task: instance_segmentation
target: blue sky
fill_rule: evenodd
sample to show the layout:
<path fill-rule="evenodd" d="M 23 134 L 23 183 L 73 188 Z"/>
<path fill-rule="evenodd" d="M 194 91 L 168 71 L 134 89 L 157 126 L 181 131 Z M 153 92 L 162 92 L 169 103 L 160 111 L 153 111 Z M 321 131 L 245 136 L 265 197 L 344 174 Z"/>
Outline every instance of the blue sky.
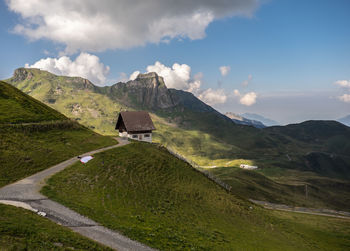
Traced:
<path fill-rule="evenodd" d="M 52 68 L 55 74 L 81 75 L 94 80 L 96 74 L 96 84 L 111 84 L 120 80 L 126 81 L 134 71 L 147 72 L 147 66 L 154 66 L 156 61 L 161 62 L 160 66 L 150 68 L 167 75 L 166 79 L 171 87 L 188 90 L 195 81 L 200 85 L 193 93 L 222 112 L 230 111 L 238 113 L 255 112 L 285 124 L 311 119 L 335 119 L 350 114 L 350 21 L 350 0 L 278 0 L 264 1 L 250 0 L 243 4 L 238 1 L 230 6 L 226 6 L 218 1 L 217 6 L 199 1 L 190 6 L 178 6 L 168 5 L 160 6 L 156 13 L 166 13 L 157 17 L 152 13 L 137 17 L 138 6 L 129 6 L 124 3 L 122 8 L 108 0 L 103 1 L 107 8 L 87 4 L 81 8 L 85 1 L 76 1 L 80 7 L 73 13 L 83 20 L 89 15 L 96 17 L 96 22 L 110 22 L 111 30 L 105 27 L 97 30 L 93 25 L 69 25 L 73 7 L 50 6 L 43 1 L 32 8 L 23 6 L 26 1 L 15 0 L 0 3 L 1 54 L 4 58 L 0 63 L 0 80 L 10 77 L 15 69 L 26 64 L 47 67 L 47 61 L 36 64 L 40 59 L 67 57 L 72 61 L 67 63 L 68 70 Z M 82 52 L 96 57 L 92 61 L 99 66 L 100 72 L 96 73 L 89 69 L 85 71 L 72 71 L 77 67 L 74 61 Z M 126 24 L 116 18 L 111 21 L 109 10 L 115 8 L 121 11 L 114 15 L 134 15 Z M 65 31 L 50 22 L 50 7 L 59 9 L 55 22 L 66 22 Z M 231 68 L 224 77 L 219 69 L 222 65 Z M 172 68 L 174 63 L 187 65 L 178 70 Z M 200 22 L 193 21 L 195 13 L 199 14 Z M 249 93 L 255 94 L 246 97 L 247 103 L 241 100 Z M 139 7 L 144 13 L 150 9 Z M 133 8 L 130 14 L 127 8 Z M 83 8 L 86 13 L 79 13 Z M 149 24 L 146 29 L 143 23 Z M 82 38 L 76 36 L 77 31 Z"/>

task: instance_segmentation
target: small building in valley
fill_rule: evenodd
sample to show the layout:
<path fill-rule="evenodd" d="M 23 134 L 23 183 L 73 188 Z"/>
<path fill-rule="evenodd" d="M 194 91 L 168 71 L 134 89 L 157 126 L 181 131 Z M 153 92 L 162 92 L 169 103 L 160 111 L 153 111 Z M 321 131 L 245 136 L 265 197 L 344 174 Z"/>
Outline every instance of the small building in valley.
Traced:
<path fill-rule="evenodd" d="M 240 168 L 249 170 L 253 170 L 258 168 L 258 166 L 253 166 L 245 164 L 241 164 L 240 167 Z"/>
<path fill-rule="evenodd" d="M 125 112 L 120 112 L 117 121 L 115 129 L 119 131 L 119 136 L 141 141 L 152 142 L 152 131 L 156 129 L 148 112 L 142 111 L 123 111 Z"/>

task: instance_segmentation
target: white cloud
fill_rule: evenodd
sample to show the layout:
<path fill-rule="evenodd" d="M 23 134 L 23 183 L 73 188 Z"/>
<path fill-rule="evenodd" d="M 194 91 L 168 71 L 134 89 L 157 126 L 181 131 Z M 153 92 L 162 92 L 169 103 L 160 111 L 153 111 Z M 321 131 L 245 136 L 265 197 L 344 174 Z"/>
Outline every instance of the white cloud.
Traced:
<path fill-rule="evenodd" d="M 220 72 L 222 76 L 225 76 L 229 74 L 227 73 L 229 73 L 231 69 L 230 66 L 223 66 L 219 67 Z"/>
<path fill-rule="evenodd" d="M 344 102 L 349 103 L 350 103 L 350 94 L 343 94 L 343 95 L 338 97 L 338 99 Z"/>
<path fill-rule="evenodd" d="M 255 92 L 251 92 L 244 94 L 240 99 L 240 103 L 243 105 L 250 106 L 256 103 L 257 95 Z"/>
<path fill-rule="evenodd" d="M 191 75 L 191 67 L 185 64 L 182 64 L 174 63 L 172 67 L 168 67 L 161 63 L 157 61 L 154 65 L 151 65 L 147 66 L 147 72 L 155 72 L 159 75 L 163 77 L 167 87 L 172 88 L 178 89 L 185 90 L 189 89 L 189 83 Z"/>
<path fill-rule="evenodd" d="M 227 100 L 227 96 L 224 91 L 225 90 L 221 89 L 214 90 L 210 88 L 208 89 L 207 89 L 200 94 L 199 94 L 198 98 L 204 102 L 210 105 L 221 104 L 226 102 Z"/>
<path fill-rule="evenodd" d="M 223 89 L 219 89 L 215 90 L 211 88 L 205 90 L 201 89 L 203 73 L 199 72 L 192 77 L 191 74 L 191 68 L 189 65 L 185 64 L 174 63 L 171 67 L 166 66 L 157 60 L 154 65 L 150 65 L 146 67 L 146 72 L 156 72 L 159 76 L 163 77 L 165 83 L 168 88 L 172 88 L 186 91 L 191 92 L 200 99 L 204 102 L 210 105 L 225 103 L 228 97 Z M 130 76 L 129 80 L 134 80 L 141 71 L 134 71 Z"/>
<path fill-rule="evenodd" d="M 76 76 L 86 78 L 96 84 L 105 84 L 107 76 L 109 72 L 109 66 L 105 66 L 100 60 L 97 56 L 86 53 L 81 53 L 76 59 L 72 61 L 69 57 L 65 56 L 58 58 L 51 58 L 41 59 L 33 64 L 32 65 L 26 64 L 25 67 L 28 68 L 37 68 L 48 71 L 57 75 L 72 76 Z"/>
<path fill-rule="evenodd" d="M 248 86 L 248 85 L 251 81 L 253 78 L 252 74 L 249 74 L 247 80 L 244 80 L 242 83 L 243 86 Z"/>
<path fill-rule="evenodd" d="M 201 79 L 203 75 L 202 73 L 198 73 L 191 79 L 191 67 L 186 64 L 181 64 L 175 63 L 170 67 L 166 66 L 157 60 L 154 65 L 150 65 L 146 67 L 146 72 L 156 72 L 160 76 L 164 78 L 165 83 L 168 88 L 173 88 L 187 91 L 195 93 L 200 89 L 201 85 Z M 141 71 L 135 71 L 130 75 L 129 79 L 134 81 L 140 72 Z"/>
<path fill-rule="evenodd" d="M 205 31 L 208 25 L 215 20 L 226 17 L 239 16 L 251 17 L 259 5 L 260 0 L 215 0 L 168 1 L 162 0 L 136 0 L 132 1 L 126 0 L 78 0 L 74 1 L 68 0 L 52 0 L 48 1 L 28 0 L 7 0 L 8 9 L 22 16 L 22 22 L 14 26 L 14 32 L 25 36 L 32 40 L 46 39 L 66 45 L 65 53 L 70 54 L 80 51 L 103 51 L 109 49 L 122 49 L 140 46 L 150 43 L 168 42 L 172 39 L 177 38 L 201 39 L 205 37 Z"/>
<path fill-rule="evenodd" d="M 191 93 L 197 94 L 200 89 L 201 85 L 201 80 L 203 76 L 203 74 L 204 73 L 200 72 L 196 74 L 195 75 L 192 82 L 189 83 L 189 88 L 186 90 L 189 92 L 193 92 Z"/>
<path fill-rule="evenodd" d="M 129 80 L 135 80 L 140 73 L 140 71 L 135 71 L 130 75 Z"/>
<path fill-rule="evenodd" d="M 233 92 L 233 96 L 238 97 L 242 96 L 241 95 L 239 91 L 240 90 L 235 89 Z"/>
<path fill-rule="evenodd" d="M 336 85 L 337 85 L 341 86 L 339 87 L 350 88 L 350 80 L 339 80 L 333 83 Z"/>

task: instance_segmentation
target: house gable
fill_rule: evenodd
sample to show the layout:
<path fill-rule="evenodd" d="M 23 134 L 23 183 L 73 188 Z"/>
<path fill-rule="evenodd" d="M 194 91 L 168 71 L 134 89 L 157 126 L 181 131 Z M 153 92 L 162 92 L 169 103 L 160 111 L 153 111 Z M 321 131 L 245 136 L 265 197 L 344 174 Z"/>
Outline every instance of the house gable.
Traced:
<path fill-rule="evenodd" d="M 119 131 L 119 137 L 127 137 L 132 139 L 141 141 L 152 142 L 152 131 L 156 129 L 152 121 L 150 116 L 147 112 L 143 111 L 130 111 L 126 112 L 120 112 L 116 125 L 115 129 Z"/>

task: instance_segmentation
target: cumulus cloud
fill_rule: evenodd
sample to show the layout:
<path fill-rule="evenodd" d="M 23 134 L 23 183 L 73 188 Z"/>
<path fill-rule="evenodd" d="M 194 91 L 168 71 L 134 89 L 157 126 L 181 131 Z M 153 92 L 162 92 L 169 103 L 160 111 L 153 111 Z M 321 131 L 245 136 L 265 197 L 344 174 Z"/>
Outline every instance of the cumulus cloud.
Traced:
<path fill-rule="evenodd" d="M 240 98 L 239 102 L 243 105 L 250 106 L 256 103 L 257 95 L 255 92 L 250 92 L 245 94 Z"/>
<path fill-rule="evenodd" d="M 227 96 L 224 91 L 225 90 L 221 89 L 213 90 L 212 88 L 208 88 L 210 89 L 207 89 L 198 95 L 198 98 L 204 102 L 210 105 L 221 104 L 226 102 L 227 100 Z"/>
<path fill-rule="evenodd" d="M 147 72 L 155 72 L 159 75 L 163 77 L 167 87 L 179 89 L 186 90 L 189 88 L 189 82 L 191 75 L 191 67 L 186 64 L 182 64 L 174 63 L 172 67 L 168 67 L 161 63 L 157 61 L 154 65 L 151 65 L 147 66 Z"/>
<path fill-rule="evenodd" d="M 343 94 L 343 95 L 338 97 L 339 100 L 347 103 L 350 103 L 350 94 Z"/>
<path fill-rule="evenodd" d="M 250 106 L 256 103 L 256 102 L 258 95 L 256 92 L 250 92 L 243 94 L 237 89 L 235 89 L 229 96 L 230 98 L 237 99 L 238 97 L 238 102 L 243 105 L 248 106 Z"/>
<path fill-rule="evenodd" d="M 28 68 L 37 68 L 48 71 L 57 75 L 72 76 L 76 76 L 86 78 L 96 84 L 105 84 L 109 70 L 109 66 L 105 66 L 100 60 L 97 56 L 86 53 L 81 53 L 75 60 L 71 60 L 69 57 L 65 56 L 58 58 L 49 58 L 41 59 L 33 64 L 32 65 L 26 64 L 25 67 Z"/>
<path fill-rule="evenodd" d="M 238 97 L 242 96 L 241 95 L 239 91 L 240 90 L 235 89 L 233 92 L 233 96 Z"/>
<path fill-rule="evenodd" d="M 350 88 L 350 80 L 339 80 L 335 82 L 334 83 L 334 84 L 339 86 L 342 87 L 346 88 Z"/>
<path fill-rule="evenodd" d="M 154 64 L 146 67 L 146 72 L 156 72 L 160 76 L 162 76 L 167 87 L 187 91 L 193 93 L 197 97 L 207 104 L 212 105 L 224 103 L 227 101 L 228 96 L 223 89 L 214 89 L 210 88 L 205 90 L 201 89 L 202 83 L 203 73 L 200 72 L 192 76 L 191 72 L 191 68 L 189 65 L 185 64 L 174 63 L 171 67 L 165 65 L 158 61 Z M 128 79 L 133 80 L 140 74 L 140 71 L 134 71 Z"/>
<path fill-rule="evenodd" d="M 220 72 L 222 76 L 225 76 L 229 74 L 227 73 L 229 73 L 231 69 L 230 66 L 223 66 L 219 67 Z"/>
<path fill-rule="evenodd" d="M 259 5 L 259 0 L 218 0 L 214 1 L 210 0 L 175 1 L 153 0 L 148 1 L 140 0 L 129 1 L 125 0 L 79 0 L 75 1 L 64 0 L 39 1 L 35 0 L 7 0 L 8 9 L 22 16 L 22 22 L 14 26 L 14 32 L 25 36 L 32 40 L 46 39 L 66 45 L 65 53 L 70 54 L 80 51 L 103 51 L 109 49 L 122 49 L 140 46 L 150 43 L 168 42 L 172 39 L 177 38 L 201 39 L 205 37 L 205 30 L 210 23 L 217 19 L 228 17 L 239 16 L 251 17 Z"/>
<path fill-rule="evenodd" d="M 166 66 L 157 60 L 154 65 L 150 65 L 146 67 L 146 72 L 156 72 L 158 75 L 163 77 L 166 85 L 169 88 L 173 88 L 187 91 L 195 93 L 200 89 L 201 85 L 201 79 L 203 75 L 202 73 L 197 73 L 192 79 L 191 74 L 191 68 L 189 65 L 185 64 L 174 63 L 171 67 Z M 134 81 L 140 72 L 141 71 L 135 71 L 130 75 L 129 79 Z"/>
<path fill-rule="evenodd" d="M 247 80 L 244 80 L 242 83 L 243 86 L 248 86 L 248 85 L 251 81 L 253 78 L 254 77 L 250 74 L 249 73 Z"/>
<path fill-rule="evenodd" d="M 135 80 L 140 73 L 140 71 L 135 71 L 130 75 L 129 80 Z"/>

